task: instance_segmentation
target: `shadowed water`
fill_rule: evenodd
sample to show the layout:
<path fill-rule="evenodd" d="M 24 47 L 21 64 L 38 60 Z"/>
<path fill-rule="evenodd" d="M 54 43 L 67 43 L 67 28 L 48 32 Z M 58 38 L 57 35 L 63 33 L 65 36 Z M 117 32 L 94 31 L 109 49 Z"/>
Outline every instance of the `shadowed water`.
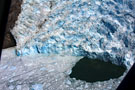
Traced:
<path fill-rule="evenodd" d="M 126 69 L 124 67 L 115 65 L 109 62 L 105 62 L 97 59 L 93 60 L 86 57 L 83 58 L 73 67 L 72 72 L 70 75 L 71 78 L 77 78 L 75 79 L 79 80 L 77 79 L 82 80 L 89 82 L 103 81 L 111 79 L 120 77 L 124 73 Z"/>

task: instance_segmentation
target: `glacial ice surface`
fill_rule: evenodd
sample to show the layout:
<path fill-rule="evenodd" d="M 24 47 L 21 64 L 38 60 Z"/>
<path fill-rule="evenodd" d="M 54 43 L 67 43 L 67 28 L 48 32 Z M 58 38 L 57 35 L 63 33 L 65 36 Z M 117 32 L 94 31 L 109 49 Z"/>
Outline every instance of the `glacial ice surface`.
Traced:
<path fill-rule="evenodd" d="M 75 63 L 79 61 L 82 57 L 83 56 L 75 56 L 65 55 L 51 54 L 53 55 L 39 54 L 34 55 L 20 56 L 21 57 L 16 56 L 14 52 L 15 48 L 9 48 L 4 50 L 3 50 L 1 59 L 0 68 L 0 90 L 116 90 L 117 87 L 120 83 L 124 77 L 126 75 L 127 71 L 120 77 L 115 79 L 111 79 L 106 81 L 101 81 L 103 82 L 98 81 L 93 83 L 89 83 L 85 81 L 79 80 L 74 79 L 76 78 L 70 78 L 69 75 L 73 66 L 75 65 Z M 13 66 L 17 68 L 16 69 L 10 70 L 11 66 L 12 68 Z"/>
<path fill-rule="evenodd" d="M 15 26 L 11 32 L 12 32 L 17 43 L 16 54 L 20 56 L 28 55 L 37 53 L 52 54 L 68 54 L 78 56 L 87 56 L 91 58 L 99 58 L 105 61 L 110 61 L 115 64 L 122 65 L 129 67 L 133 64 L 135 56 L 135 38 L 134 40 L 135 34 L 135 0 L 23 0 L 22 11 L 19 16 Z"/>

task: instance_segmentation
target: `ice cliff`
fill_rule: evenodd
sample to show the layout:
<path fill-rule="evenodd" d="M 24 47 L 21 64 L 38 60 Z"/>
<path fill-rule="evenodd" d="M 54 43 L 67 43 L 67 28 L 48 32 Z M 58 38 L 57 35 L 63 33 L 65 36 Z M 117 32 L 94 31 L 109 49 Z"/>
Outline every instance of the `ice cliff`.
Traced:
<path fill-rule="evenodd" d="M 52 54 L 50 53 L 61 54 L 67 54 L 79 56 L 87 56 L 91 58 L 99 58 L 105 61 L 110 61 L 115 64 L 124 65 L 128 67 L 132 65 L 134 61 L 135 53 L 135 0 L 23 0 L 22 11 L 19 16 L 15 26 L 11 31 L 17 43 L 17 48 L 16 54 L 19 56 L 23 55 L 27 55 L 37 53 Z"/>

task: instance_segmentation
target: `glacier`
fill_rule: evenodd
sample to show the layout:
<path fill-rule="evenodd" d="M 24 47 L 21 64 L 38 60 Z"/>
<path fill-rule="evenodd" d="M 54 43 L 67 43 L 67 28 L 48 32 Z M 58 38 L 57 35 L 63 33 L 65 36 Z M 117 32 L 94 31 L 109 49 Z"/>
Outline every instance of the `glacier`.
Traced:
<path fill-rule="evenodd" d="M 17 45 L 16 49 L 16 53 L 18 56 L 22 56 L 34 54 L 38 53 L 47 54 L 58 54 L 78 56 L 87 56 L 90 58 L 98 58 L 105 61 L 110 61 L 115 64 L 125 66 L 128 68 L 134 63 L 135 55 L 135 38 L 134 40 L 135 34 L 135 0 L 23 0 L 22 9 L 15 26 L 11 31 L 16 41 Z"/>

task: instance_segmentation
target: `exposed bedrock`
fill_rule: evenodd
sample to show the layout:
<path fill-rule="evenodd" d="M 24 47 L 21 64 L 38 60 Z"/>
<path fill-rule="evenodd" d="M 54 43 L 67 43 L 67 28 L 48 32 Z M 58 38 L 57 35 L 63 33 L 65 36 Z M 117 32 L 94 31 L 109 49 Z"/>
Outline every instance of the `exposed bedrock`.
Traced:
<path fill-rule="evenodd" d="M 18 56 L 22 56 L 36 53 L 53 54 L 51 53 L 58 54 L 69 54 L 77 56 L 87 56 L 91 58 L 99 58 L 105 61 L 110 61 L 115 64 L 122 65 L 129 67 L 133 64 L 135 55 L 135 0 L 23 0 L 22 11 L 19 16 L 15 26 L 12 31 L 12 33 L 17 43 L 17 52 L 16 52 Z"/>
<path fill-rule="evenodd" d="M 18 18 L 19 13 L 21 12 L 21 8 L 22 0 L 11 0 L 11 4 L 9 13 L 8 18 L 7 24 L 6 27 L 4 40 L 3 45 L 2 49 L 3 47 L 3 49 L 15 46 L 16 44 L 16 43 L 11 33 L 10 34 L 10 30 L 12 30 L 15 25 L 15 23 Z"/>

